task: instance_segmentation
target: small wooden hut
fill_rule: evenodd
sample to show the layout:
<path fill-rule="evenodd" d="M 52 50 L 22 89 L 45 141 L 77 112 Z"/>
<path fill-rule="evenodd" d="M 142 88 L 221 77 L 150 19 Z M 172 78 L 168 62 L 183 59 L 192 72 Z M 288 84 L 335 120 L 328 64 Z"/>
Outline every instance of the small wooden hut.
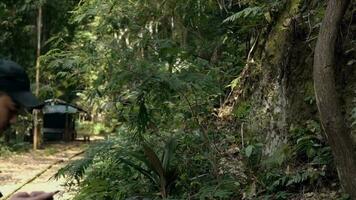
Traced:
<path fill-rule="evenodd" d="M 50 99 L 46 100 L 42 109 L 43 117 L 43 129 L 42 127 L 43 137 L 44 141 L 71 141 L 76 139 L 75 122 L 79 115 L 79 113 L 87 113 L 83 109 L 77 106 L 58 99 Z"/>

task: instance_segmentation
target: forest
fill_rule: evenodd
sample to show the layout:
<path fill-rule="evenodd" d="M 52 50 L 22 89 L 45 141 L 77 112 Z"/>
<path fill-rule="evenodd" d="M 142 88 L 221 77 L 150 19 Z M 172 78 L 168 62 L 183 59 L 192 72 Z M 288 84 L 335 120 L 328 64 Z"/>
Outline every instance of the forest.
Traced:
<path fill-rule="evenodd" d="M 92 137 L 105 136 L 100 140 L 90 143 L 81 157 L 68 163 L 55 173 L 53 179 L 65 179 L 65 193 L 71 193 L 73 200 L 145 200 L 156 199 L 179 200 L 210 200 L 214 199 L 229 200 L 356 200 L 356 1 L 352 0 L 63 0 L 59 1 L 41 0 L 0 0 L 0 58 L 14 61 L 24 67 L 30 78 L 32 90 L 40 100 L 59 99 L 82 108 L 87 112 L 86 120 L 77 122 L 77 127 Z M 41 131 L 33 128 L 42 123 L 38 116 L 40 112 L 20 114 L 17 122 L 0 141 L 0 158 L 7 154 L 11 155 L 31 149 L 31 143 L 24 140 L 26 133 Z"/>

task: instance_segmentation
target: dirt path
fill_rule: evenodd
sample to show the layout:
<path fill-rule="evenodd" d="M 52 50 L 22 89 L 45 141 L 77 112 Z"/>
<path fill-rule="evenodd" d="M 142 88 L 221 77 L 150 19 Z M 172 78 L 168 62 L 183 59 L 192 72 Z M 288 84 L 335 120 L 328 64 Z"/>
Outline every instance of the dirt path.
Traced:
<path fill-rule="evenodd" d="M 76 159 L 80 158 L 80 153 L 88 146 L 82 142 L 74 142 L 72 143 L 48 144 L 43 150 L 33 151 L 5 158 L 0 158 L 0 190 L 5 197 L 12 193 L 16 190 L 21 191 L 44 191 L 49 192 L 58 190 L 62 191 L 58 194 L 57 194 L 55 199 L 65 200 L 70 199 L 71 195 L 65 191 L 65 189 L 62 185 L 65 181 L 62 179 L 56 180 L 50 179 L 59 169 L 67 164 L 71 158 Z M 25 185 L 25 183 L 34 178 L 36 179 Z M 40 177 L 35 176 L 41 173 Z"/>

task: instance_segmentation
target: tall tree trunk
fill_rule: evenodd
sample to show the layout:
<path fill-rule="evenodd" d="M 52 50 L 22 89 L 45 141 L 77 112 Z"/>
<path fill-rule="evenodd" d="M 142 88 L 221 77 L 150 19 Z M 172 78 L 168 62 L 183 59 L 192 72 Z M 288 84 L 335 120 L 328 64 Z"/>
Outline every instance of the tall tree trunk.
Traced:
<path fill-rule="evenodd" d="M 350 2 L 349 0 L 329 0 L 327 8 L 319 34 L 316 46 L 314 58 L 314 71 L 313 75 L 314 79 L 314 85 L 317 104 L 322 124 L 325 131 L 334 156 L 339 177 L 342 185 L 346 192 L 350 194 L 352 199 L 356 199 L 356 160 L 355 153 L 353 150 L 353 143 L 350 131 L 346 124 L 342 111 L 341 103 L 339 99 L 335 83 L 335 77 L 334 73 L 335 69 L 335 49 L 339 28 L 346 10 Z"/>
<path fill-rule="evenodd" d="M 42 23 L 42 7 L 40 4 L 38 10 L 37 29 L 37 50 L 36 69 L 36 88 L 35 92 L 36 96 L 39 96 L 40 80 L 40 63 L 41 47 L 41 43 Z M 39 114 L 40 114 L 38 110 L 34 110 L 34 121 L 33 148 L 33 149 L 37 150 L 40 145 L 41 139 L 39 118 Z"/>

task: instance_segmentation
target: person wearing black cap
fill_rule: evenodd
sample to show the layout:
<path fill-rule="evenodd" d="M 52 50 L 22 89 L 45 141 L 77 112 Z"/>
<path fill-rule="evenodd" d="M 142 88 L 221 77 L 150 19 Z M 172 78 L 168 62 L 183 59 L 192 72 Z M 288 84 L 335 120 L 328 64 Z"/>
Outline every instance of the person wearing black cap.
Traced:
<path fill-rule="evenodd" d="M 0 59 L 0 136 L 2 135 L 3 131 L 7 128 L 12 124 L 16 122 L 16 117 L 19 109 L 24 109 L 31 110 L 35 108 L 39 108 L 41 104 L 34 95 L 30 92 L 30 82 L 28 77 L 26 73 L 23 68 L 19 65 L 12 61 Z M 53 199 L 53 195 L 56 193 L 34 192 L 30 193 L 20 192 L 11 197 L 10 200 L 46 200 Z"/>

